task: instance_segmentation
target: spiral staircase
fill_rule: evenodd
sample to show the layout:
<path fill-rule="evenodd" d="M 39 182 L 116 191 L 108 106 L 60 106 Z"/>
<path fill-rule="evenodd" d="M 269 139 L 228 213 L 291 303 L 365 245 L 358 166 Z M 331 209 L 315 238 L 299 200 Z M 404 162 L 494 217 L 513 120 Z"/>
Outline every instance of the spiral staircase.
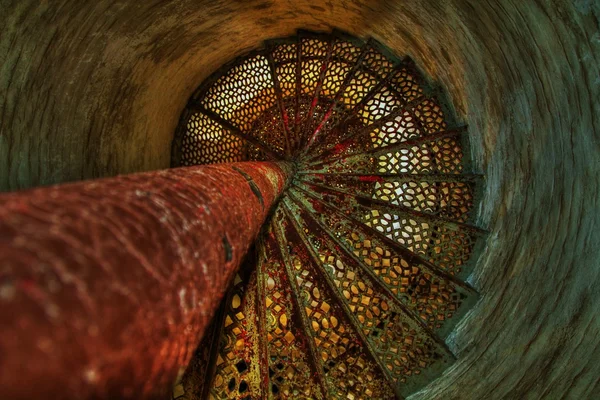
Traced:
<path fill-rule="evenodd" d="M 255 399 L 259 398 L 360 399 L 403 398 L 428 384 L 453 362 L 454 356 L 444 341 L 455 325 L 477 300 L 477 293 L 465 280 L 471 270 L 469 260 L 483 231 L 471 223 L 469 216 L 476 203 L 482 177 L 470 170 L 467 129 L 456 121 L 442 91 L 427 81 L 409 58 L 398 58 L 373 39 L 363 41 L 342 32 L 322 33 L 299 31 L 295 37 L 266 41 L 264 47 L 236 59 L 216 72 L 194 93 L 183 114 L 173 143 L 173 167 L 254 160 L 286 161 L 292 165 L 296 172 L 230 289 L 185 374 L 175 388 L 173 399 Z"/>

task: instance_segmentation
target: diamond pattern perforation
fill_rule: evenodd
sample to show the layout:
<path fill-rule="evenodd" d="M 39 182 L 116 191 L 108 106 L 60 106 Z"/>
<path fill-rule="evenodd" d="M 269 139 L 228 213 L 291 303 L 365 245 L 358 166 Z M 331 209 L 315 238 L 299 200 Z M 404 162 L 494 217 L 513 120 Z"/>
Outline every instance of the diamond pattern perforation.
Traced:
<path fill-rule="evenodd" d="M 366 55 L 363 63 L 365 67 L 374 72 L 380 80 L 384 79 L 387 75 L 393 71 L 394 67 L 394 63 L 388 59 L 385 55 L 373 48 L 372 47 Z"/>
<path fill-rule="evenodd" d="M 337 192 L 335 188 L 327 189 L 327 186 L 317 186 L 303 183 L 302 187 L 309 191 L 315 196 L 330 204 L 345 210 L 351 209 L 356 210 L 356 214 L 362 215 L 361 222 L 394 240 L 412 252 L 420 255 L 453 274 L 460 272 L 460 268 L 468 259 L 476 238 L 479 233 L 473 230 L 467 225 L 460 225 L 438 218 L 435 214 L 422 213 L 413 208 L 402 208 L 369 201 L 369 198 L 359 197 L 354 198 L 347 193 L 342 191 Z"/>
<path fill-rule="evenodd" d="M 285 43 L 274 46 L 272 53 L 273 58 L 276 63 L 291 62 L 295 62 L 297 50 L 297 43 Z"/>
<path fill-rule="evenodd" d="M 444 115 L 440 106 L 436 104 L 433 99 L 427 99 L 416 106 L 414 112 L 415 115 L 426 132 L 431 133 L 439 132 L 447 128 L 447 124 L 444 119 Z"/>
<path fill-rule="evenodd" d="M 254 273 L 246 283 L 238 274 L 235 278 L 233 289 L 226 300 L 226 310 L 222 324 L 221 333 L 215 364 L 216 368 L 210 391 L 209 399 L 250 399 L 256 397 L 261 390 L 261 380 L 259 366 L 258 329 L 256 325 L 257 305 L 257 297 L 256 274 Z"/>
<path fill-rule="evenodd" d="M 297 221 L 311 247 L 318 250 L 318 256 L 322 270 L 327 272 L 339 294 L 346 302 L 350 311 L 362 329 L 369 342 L 392 375 L 395 382 L 406 382 L 411 376 L 420 375 L 426 367 L 448 355 L 449 351 L 434 340 L 431 336 L 395 299 L 391 298 L 370 278 L 365 266 L 355 262 L 356 258 L 346 253 L 336 241 L 335 236 L 312 223 L 313 217 L 286 200 L 286 206 L 298 217 Z"/>
<path fill-rule="evenodd" d="M 300 334 L 303 328 L 290 290 L 290 286 L 280 254 L 274 233 L 271 229 L 266 237 L 263 249 L 264 253 L 259 265 L 259 274 L 262 305 L 265 317 L 264 332 L 266 336 L 266 343 L 268 367 L 269 396 L 275 399 L 297 398 L 316 399 L 324 399 L 319 385 L 315 378 L 316 371 L 312 370 L 309 350 L 306 336 Z"/>
<path fill-rule="evenodd" d="M 351 396 L 358 399 L 377 398 L 393 398 L 393 392 L 388 384 L 380 385 L 386 380 L 373 360 L 369 356 L 359 336 L 353 329 L 341 307 L 322 280 L 315 278 L 319 275 L 307 251 L 292 225 L 288 223 L 283 226 L 283 244 L 287 244 L 290 253 L 289 262 L 286 266 L 295 280 L 294 285 L 300 296 L 307 320 L 310 324 L 310 330 L 314 345 L 317 351 L 317 360 L 320 364 L 325 376 L 330 392 L 339 398 L 347 398 Z"/>
<path fill-rule="evenodd" d="M 410 308 L 432 329 L 440 329 L 446 320 L 450 319 L 468 295 L 467 291 L 462 289 L 453 282 L 446 279 L 444 275 L 432 270 L 415 258 L 401 255 L 407 252 L 389 244 L 366 226 L 361 225 L 349 220 L 336 211 L 332 207 L 320 202 L 314 198 L 306 197 L 305 193 L 292 189 L 292 193 L 299 198 L 304 198 L 306 207 L 312 210 L 321 222 L 331 231 L 336 233 L 340 239 L 340 244 L 344 245 L 348 251 L 354 252 L 356 256 L 362 258 L 362 262 L 373 268 L 374 273 L 382 278 L 383 283 L 389 286 L 390 291 L 395 294 Z"/>
<path fill-rule="evenodd" d="M 459 141 L 452 137 L 446 137 L 433 142 L 429 142 L 418 144 L 387 153 L 381 148 L 378 154 L 368 154 L 364 157 L 359 154 L 345 158 L 328 161 L 324 164 L 315 165 L 313 172 L 320 173 L 352 173 L 358 171 L 372 174 L 377 173 L 400 174 L 408 173 L 415 174 L 458 174 L 463 172 L 462 160 L 463 156 L 462 148 Z"/>
<path fill-rule="evenodd" d="M 282 98 L 291 97 L 295 95 L 296 87 L 296 66 L 295 62 L 282 64 L 276 67 L 276 73 L 278 77 L 280 86 L 282 91 Z"/>
<path fill-rule="evenodd" d="M 181 161 L 182 165 L 213 164 L 227 162 L 236 162 L 244 160 L 248 150 L 248 145 L 238 138 L 233 135 L 219 124 L 203 114 L 199 113 L 194 113 L 190 117 L 187 123 L 187 127 L 189 134 L 183 137 L 181 149 Z"/>
<path fill-rule="evenodd" d="M 416 211 L 421 211 L 460 222 L 466 222 L 474 204 L 474 181 L 468 178 L 465 182 L 457 181 L 452 181 L 453 176 L 428 175 L 416 176 L 404 175 L 386 176 L 375 175 L 349 176 L 312 174 L 301 177 L 305 181 L 353 192 L 359 195 L 388 202 L 394 205 L 400 205 Z"/>
<path fill-rule="evenodd" d="M 276 100 L 274 86 L 270 73 L 267 59 L 262 55 L 257 55 L 232 68 L 228 73 L 217 80 L 214 85 L 209 88 L 201 102 L 203 106 L 213 111 L 243 131 L 250 131 L 254 119 L 267 109 L 274 105 Z"/>
<path fill-rule="evenodd" d="M 344 61 L 349 64 L 354 64 L 358 59 L 361 53 L 361 48 L 354 44 L 349 41 L 341 39 L 336 39 L 334 43 L 333 49 L 332 54 L 333 52 L 334 59 L 340 59 Z"/>

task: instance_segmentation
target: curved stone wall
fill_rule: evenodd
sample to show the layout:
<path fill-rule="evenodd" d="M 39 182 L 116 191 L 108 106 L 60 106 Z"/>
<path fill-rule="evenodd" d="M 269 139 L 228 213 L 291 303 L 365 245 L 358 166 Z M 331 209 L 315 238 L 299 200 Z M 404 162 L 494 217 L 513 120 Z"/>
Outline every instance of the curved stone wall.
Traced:
<path fill-rule="evenodd" d="M 357 36 L 373 36 L 400 54 L 409 54 L 417 64 L 449 91 L 459 115 L 470 124 L 474 157 L 488 181 L 478 220 L 491 231 L 472 282 L 482 292 L 482 300 L 451 336 L 450 343 L 460 360 L 414 399 L 484 399 L 593 398 L 600 388 L 600 321 L 596 315 L 600 306 L 600 246 L 598 201 L 600 162 L 600 5 L 592 0 L 457 0 L 438 2 L 423 0 L 332 0 L 323 2 L 270 0 L 156 0 L 143 2 L 102 0 L 93 3 L 68 1 L 0 0 L 0 190 L 5 190 L 168 167 L 171 140 L 181 109 L 196 86 L 220 65 L 269 38 L 291 35 L 298 28 L 317 30 L 343 29 Z"/>

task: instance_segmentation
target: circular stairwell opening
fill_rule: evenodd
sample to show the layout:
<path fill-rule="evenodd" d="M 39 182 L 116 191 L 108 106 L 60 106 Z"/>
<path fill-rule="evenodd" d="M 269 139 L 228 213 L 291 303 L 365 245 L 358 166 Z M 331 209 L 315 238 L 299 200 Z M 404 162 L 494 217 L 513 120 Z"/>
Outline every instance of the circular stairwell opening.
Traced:
<path fill-rule="evenodd" d="M 212 75 L 194 93 L 182 115 L 173 146 L 173 166 L 250 161 L 287 161 L 296 164 L 296 176 L 278 203 L 246 266 L 239 272 L 175 393 L 174 398 L 200 399 L 303 398 L 324 399 L 401 398 L 415 392 L 439 376 L 455 359 L 444 339 L 477 299 L 477 292 L 465 281 L 470 273 L 478 240 L 485 232 L 472 224 L 471 215 L 482 180 L 469 163 L 467 128 L 455 120 L 443 91 L 426 80 L 410 59 L 396 57 L 375 40 L 364 41 L 337 31 L 327 34 L 302 31 L 293 37 L 268 41 L 264 47 L 238 58 Z"/>

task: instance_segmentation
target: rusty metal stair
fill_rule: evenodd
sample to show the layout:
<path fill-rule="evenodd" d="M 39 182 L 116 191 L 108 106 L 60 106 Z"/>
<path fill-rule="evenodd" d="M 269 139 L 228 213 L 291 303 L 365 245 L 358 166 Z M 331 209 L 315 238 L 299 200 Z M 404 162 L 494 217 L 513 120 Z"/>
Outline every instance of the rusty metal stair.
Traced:
<path fill-rule="evenodd" d="M 443 92 L 426 81 L 410 59 L 396 57 L 374 40 L 363 41 L 338 31 L 327 34 L 301 31 L 294 37 L 268 41 L 263 48 L 242 56 L 215 73 L 195 92 L 184 112 L 173 145 L 173 166 L 270 159 L 294 161 L 297 169 L 296 177 L 274 210 L 271 219 L 232 286 L 174 394 L 174 399 L 300 399 L 384 399 L 405 397 L 433 380 L 454 361 L 454 356 L 443 340 L 477 299 L 477 292 L 466 282 L 478 238 L 484 234 L 470 219 L 482 177 L 470 170 L 467 129 L 456 122 Z"/>

